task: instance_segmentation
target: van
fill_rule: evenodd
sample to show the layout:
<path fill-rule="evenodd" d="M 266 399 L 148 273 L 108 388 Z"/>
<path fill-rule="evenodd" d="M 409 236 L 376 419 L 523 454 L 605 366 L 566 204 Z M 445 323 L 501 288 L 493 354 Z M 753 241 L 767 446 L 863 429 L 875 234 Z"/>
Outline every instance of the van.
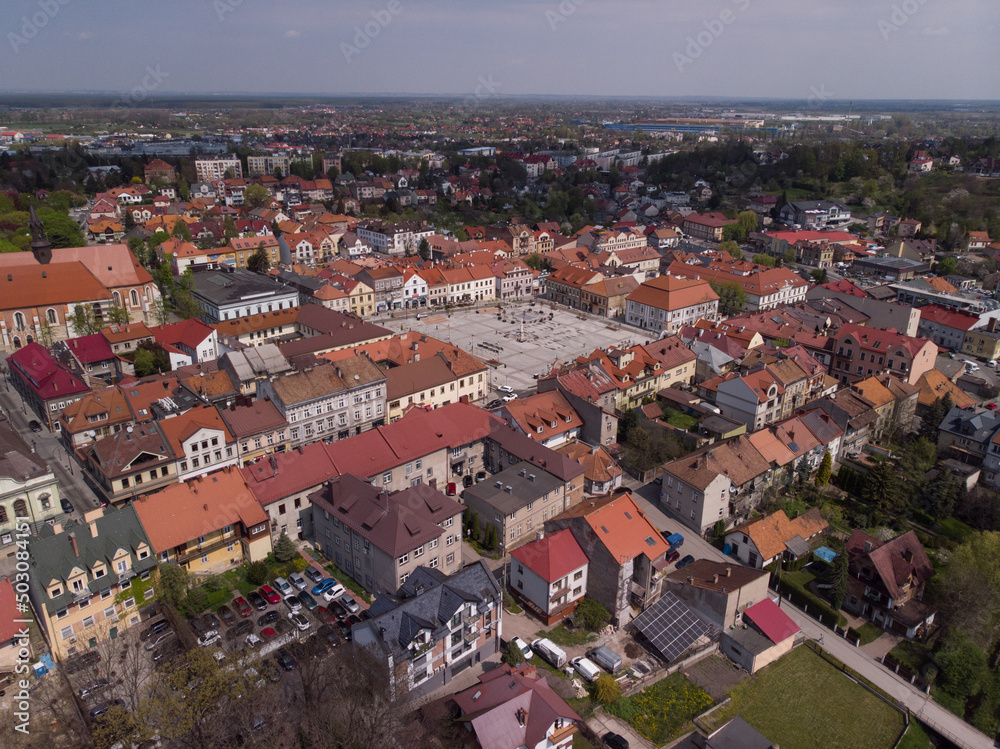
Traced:
<path fill-rule="evenodd" d="M 672 550 L 676 549 L 683 545 L 684 541 L 683 535 L 679 533 L 674 533 L 667 536 L 665 540 Z"/>
<path fill-rule="evenodd" d="M 281 577 L 276 577 L 271 586 L 278 591 L 281 595 L 283 597 L 294 594 L 294 590 L 287 580 Z"/>
<path fill-rule="evenodd" d="M 595 682 L 601 673 L 600 669 L 590 659 L 583 657 L 576 657 L 569 662 L 580 675 L 589 682 Z"/>
<path fill-rule="evenodd" d="M 545 660 L 556 668 L 561 668 L 566 664 L 567 660 L 565 652 L 550 640 L 542 638 L 532 641 L 531 648 Z"/>
<path fill-rule="evenodd" d="M 621 667 L 623 662 L 622 657 L 607 647 L 602 645 L 589 651 L 586 656 L 612 674 L 616 673 Z"/>

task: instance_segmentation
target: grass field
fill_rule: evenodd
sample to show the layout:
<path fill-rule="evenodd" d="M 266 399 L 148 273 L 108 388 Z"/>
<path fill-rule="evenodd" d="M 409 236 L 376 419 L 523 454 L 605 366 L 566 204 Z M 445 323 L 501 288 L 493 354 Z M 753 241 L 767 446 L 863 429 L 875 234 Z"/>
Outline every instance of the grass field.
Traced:
<path fill-rule="evenodd" d="M 799 647 L 735 688 L 730 696 L 733 701 L 710 716 L 711 727 L 715 728 L 738 715 L 783 749 L 812 749 L 816 747 L 837 747 L 841 749 L 888 749 L 894 746 L 904 727 L 904 719 L 900 713 L 847 677 L 818 655 L 805 647 Z"/>
<path fill-rule="evenodd" d="M 597 636 L 595 633 L 579 629 L 568 631 L 564 624 L 560 624 L 548 632 L 541 630 L 536 633 L 536 637 L 549 639 L 556 644 L 565 647 L 572 647 L 586 644 L 595 640 Z"/>
<path fill-rule="evenodd" d="M 624 697 L 605 708 L 608 713 L 615 715 L 628 723 L 637 731 L 657 746 L 668 743 L 691 728 L 690 720 L 713 705 L 713 699 L 701 688 L 691 682 L 679 671 L 629 697 Z"/>

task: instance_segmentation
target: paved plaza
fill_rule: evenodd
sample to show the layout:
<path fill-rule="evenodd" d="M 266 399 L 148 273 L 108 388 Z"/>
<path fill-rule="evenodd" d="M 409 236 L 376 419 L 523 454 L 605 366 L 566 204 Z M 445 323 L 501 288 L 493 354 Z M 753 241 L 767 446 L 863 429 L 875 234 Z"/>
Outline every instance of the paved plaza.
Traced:
<path fill-rule="evenodd" d="M 534 307 L 527 303 L 506 305 L 503 315 L 498 318 L 498 307 L 448 312 L 429 312 L 419 321 L 413 314 L 405 318 L 382 320 L 377 323 L 397 332 L 413 330 L 450 342 L 489 362 L 499 362 L 493 370 L 494 385 L 510 385 L 521 396 L 535 391 L 535 374 L 545 374 L 554 363 L 570 361 L 597 348 L 644 343 L 653 338 L 649 332 L 617 322 L 550 305 L 546 302 L 535 302 Z"/>

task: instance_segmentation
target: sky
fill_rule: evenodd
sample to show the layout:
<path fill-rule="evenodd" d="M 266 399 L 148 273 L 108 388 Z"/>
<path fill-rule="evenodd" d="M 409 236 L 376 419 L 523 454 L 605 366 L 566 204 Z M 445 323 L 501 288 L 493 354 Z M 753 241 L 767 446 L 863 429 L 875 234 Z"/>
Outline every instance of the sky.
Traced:
<path fill-rule="evenodd" d="M 1 0 L 0 19 L 0 90 L 24 92 L 125 91 L 137 102 L 159 93 L 449 94 L 466 97 L 548 95 L 777 98 L 812 102 L 857 99 L 1000 99 L 1000 47 L 997 43 L 1000 3 L 992 0 L 382 0 Z"/>

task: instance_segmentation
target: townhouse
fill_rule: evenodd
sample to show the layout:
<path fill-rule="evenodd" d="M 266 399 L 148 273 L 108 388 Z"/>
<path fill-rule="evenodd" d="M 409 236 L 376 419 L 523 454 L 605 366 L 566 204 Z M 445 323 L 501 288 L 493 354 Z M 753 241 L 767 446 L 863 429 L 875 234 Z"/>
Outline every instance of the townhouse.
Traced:
<path fill-rule="evenodd" d="M 252 400 L 249 404 L 233 405 L 219 412 L 223 421 L 236 442 L 239 465 L 244 466 L 275 453 L 284 453 L 290 446 L 290 431 L 286 419 L 272 402 L 266 398 Z"/>
<path fill-rule="evenodd" d="M 717 212 L 702 214 L 690 213 L 683 218 L 682 228 L 683 232 L 693 238 L 710 241 L 722 242 L 724 226 L 737 223 L 735 219 L 728 219 L 724 214 Z"/>
<path fill-rule="evenodd" d="M 757 569 L 762 569 L 778 559 L 799 559 L 809 556 L 816 539 L 829 530 L 828 522 L 822 517 L 818 508 L 812 508 L 790 520 L 782 510 L 737 526 L 728 531 L 725 537 L 734 557 L 747 566 Z"/>
<path fill-rule="evenodd" d="M 674 335 L 684 326 L 692 325 L 700 319 L 717 320 L 719 297 L 707 281 L 696 278 L 685 278 L 668 274 L 644 282 L 636 290 L 626 297 L 625 318 L 627 322 L 658 334 Z"/>
<path fill-rule="evenodd" d="M 533 294 L 534 278 L 536 273 L 521 260 L 517 259 L 511 259 L 496 263 L 493 267 L 496 279 L 495 297 L 500 301 L 530 298 Z"/>
<path fill-rule="evenodd" d="M 118 510 L 106 511 L 103 507 L 86 512 L 80 520 L 68 520 L 42 529 L 39 536 L 32 539 L 32 546 L 29 594 L 38 623 L 44 630 L 53 654 L 60 660 L 96 645 L 99 640 L 118 635 L 141 621 L 139 608 L 156 594 L 149 580 L 158 562 L 134 507 L 127 506 Z"/>
<path fill-rule="evenodd" d="M 218 573 L 247 562 L 263 561 L 272 550 L 267 515 L 249 490 L 238 468 L 228 467 L 185 483 L 175 485 L 136 500 L 131 506 L 142 524 L 158 562 L 176 564 L 195 574 Z"/>
<path fill-rule="evenodd" d="M 8 377 L 11 384 L 25 403 L 48 429 L 58 432 L 61 426 L 59 416 L 63 408 L 83 398 L 91 390 L 81 379 L 59 364 L 47 349 L 37 343 L 32 342 L 16 351 L 7 358 Z"/>
<path fill-rule="evenodd" d="M 569 530 L 561 530 L 538 538 L 511 551 L 509 589 L 518 600 L 549 626 L 571 615 L 587 592 L 587 576 L 589 561 Z"/>
<path fill-rule="evenodd" d="M 510 425 L 533 440 L 548 447 L 555 448 L 578 437 L 584 422 L 560 390 L 556 389 L 534 394 L 523 399 L 518 399 L 505 404 L 499 413 Z"/>
<path fill-rule="evenodd" d="M 390 594 L 403 585 L 416 568 L 423 566 L 446 575 L 458 572 L 463 566 L 461 537 L 463 506 L 424 483 L 395 492 L 386 492 L 369 481 L 352 475 L 344 475 L 327 482 L 308 497 L 313 509 L 314 540 L 322 546 L 324 555 L 370 592 L 378 596 Z"/>
<path fill-rule="evenodd" d="M 975 328 L 986 326 L 987 320 L 977 315 L 953 310 L 935 305 L 926 305 L 919 308 L 920 320 L 918 326 L 917 335 L 931 341 L 940 348 L 956 352 L 965 350 L 966 337 Z"/>
<path fill-rule="evenodd" d="M 6 554 L 19 527 L 26 522 L 36 534 L 43 524 L 52 522 L 63 515 L 60 499 L 60 488 L 52 470 L 46 462 L 18 433 L 5 415 L 0 415 L 0 549 Z"/>
<path fill-rule="evenodd" d="M 176 476 L 178 481 L 183 482 L 223 467 L 237 466 L 239 462 L 235 440 L 215 407 L 205 405 L 194 408 L 157 422 L 157 427 L 169 443 L 177 462 Z"/>
<path fill-rule="evenodd" d="M 394 224 L 388 224 L 379 220 L 372 219 L 358 223 L 355 232 L 358 238 L 365 244 L 371 247 L 373 251 L 390 256 L 416 255 L 421 240 L 430 237 L 435 233 L 432 228 L 415 221 L 406 221 Z"/>
<path fill-rule="evenodd" d="M 604 280 L 604 275 L 596 270 L 581 268 L 571 265 L 568 265 L 553 271 L 546 277 L 546 297 L 556 303 L 568 306 L 575 309 L 581 309 L 582 297 L 582 289 L 587 286 Z"/>
<path fill-rule="evenodd" d="M 472 265 L 457 268 L 441 269 L 440 273 L 447 284 L 446 303 L 452 305 L 459 305 L 472 304 L 482 301 L 488 301 L 496 298 L 496 280 L 492 270 L 486 265 Z"/>
<path fill-rule="evenodd" d="M 454 350 L 443 349 L 428 353 L 424 359 L 417 353 L 418 360 L 385 369 L 385 375 L 389 423 L 398 420 L 407 409 L 413 406 L 436 408 L 456 402 L 482 402 L 488 393 L 489 383 L 487 379 L 488 367 L 473 356 Z"/>
<path fill-rule="evenodd" d="M 884 371 L 890 372 L 909 384 L 915 384 L 923 374 L 934 367 L 938 350 L 937 345 L 924 338 L 902 335 L 893 329 L 883 330 L 869 328 L 850 323 L 841 326 L 833 344 L 836 350 L 830 372 L 832 376 L 839 377 L 842 383 L 847 384 Z"/>
<path fill-rule="evenodd" d="M 804 300 L 809 284 L 788 268 L 773 268 L 743 261 L 729 262 L 723 259 L 704 264 L 697 261 L 673 262 L 666 268 L 670 274 L 704 280 L 718 286 L 733 285 L 742 290 L 745 297 L 743 310 L 749 312 L 768 310 L 783 305 L 794 304 Z"/>
<path fill-rule="evenodd" d="M 355 280 L 359 281 L 372 289 L 374 293 L 375 313 L 379 313 L 402 308 L 403 304 L 403 293 L 404 277 L 401 271 L 393 267 L 383 267 L 363 270 L 355 276 Z"/>
<path fill-rule="evenodd" d="M 114 434 L 97 439 L 76 453 L 84 473 L 100 495 L 103 502 L 116 507 L 124 504 L 142 494 L 157 490 L 178 480 L 177 458 L 170 441 L 161 430 L 157 422 L 149 422 L 136 426 L 130 425 Z"/>
<path fill-rule="evenodd" d="M 580 309 L 593 314 L 613 318 L 621 318 L 625 316 L 627 300 L 631 294 L 639 288 L 639 281 L 632 275 L 627 276 L 606 278 L 596 282 L 587 284 L 580 289 Z"/>
<path fill-rule="evenodd" d="M 336 365 L 324 362 L 259 383 L 257 387 L 258 398 L 269 398 L 289 424 L 290 440 L 293 447 L 319 439 L 340 440 L 384 424 L 387 416 L 387 394 L 385 374 L 367 357 L 360 356 L 342 360 Z"/>

